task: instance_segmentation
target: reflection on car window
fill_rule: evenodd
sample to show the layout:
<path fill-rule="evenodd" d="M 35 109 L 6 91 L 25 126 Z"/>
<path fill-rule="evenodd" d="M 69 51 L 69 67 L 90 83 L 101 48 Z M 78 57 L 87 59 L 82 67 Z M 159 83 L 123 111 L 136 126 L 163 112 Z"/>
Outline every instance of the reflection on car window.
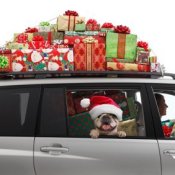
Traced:
<path fill-rule="evenodd" d="M 94 137 L 102 135 L 107 135 L 120 137 L 124 137 L 124 133 L 126 133 L 126 136 L 146 136 L 145 129 L 144 116 L 142 106 L 142 102 L 141 95 L 140 91 L 136 90 L 124 90 L 120 89 L 112 90 L 107 89 L 105 90 L 68 90 L 66 93 L 67 106 L 68 130 L 68 135 L 74 137 L 90 137 L 88 136 Z M 115 131 L 116 123 L 119 122 L 119 127 L 117 123 L 118 131 Z M 122 115 L 120 119 L 120 109 L 122 111 Z M 117 132 L 121 130 L 123 132 Z"/>

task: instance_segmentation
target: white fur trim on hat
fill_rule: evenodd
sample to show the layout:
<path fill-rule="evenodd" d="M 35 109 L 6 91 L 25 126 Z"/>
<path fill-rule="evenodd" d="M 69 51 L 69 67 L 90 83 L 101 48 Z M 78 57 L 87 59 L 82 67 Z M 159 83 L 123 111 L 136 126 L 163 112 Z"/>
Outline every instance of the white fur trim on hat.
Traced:
<path fill-rule="evenodd" d="M 86 98 L 82 99 L 80 103 L 81 107 L 86 108 L 90 106 L 90 99 L 89 98 Z"/>
<path fill-rule="evenodd" d="M 100 115 L 104 113 L 109 113 L 115 115 L 120 122 L 122 119 L 122 117 L 123 111 L 119 108 L 113 105 L 109 104 L 100 104 L 102 105 L 98 105 L 92 108 L 89 112 L 91 116 L 92 119 L 94 120 Z"/>

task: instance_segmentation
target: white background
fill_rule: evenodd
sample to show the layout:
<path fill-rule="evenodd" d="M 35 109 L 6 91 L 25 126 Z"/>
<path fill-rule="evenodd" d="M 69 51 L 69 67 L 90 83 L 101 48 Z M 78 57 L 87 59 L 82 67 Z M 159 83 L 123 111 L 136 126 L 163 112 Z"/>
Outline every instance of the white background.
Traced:
<path fill-rule="evenodd" d="M 174 18 L 175 14 L 175 7 L 173 0 L 85 0 L 32 0 L 28 1 L 24 0 L 2 0 L 0 6 L 0 23 L 1 21 L 0 30 L 0 46 L 1 46 L 13 38 L 13 33 L 19 32 L 23 32 L 27 27 L 31 27 L 36 26 L 42 21 L 46 21 L 55 18 L 59 15 L 63 14 L 67 10 L 76 10 L 80 16 L 85 16 L 87 21 L 90 18 L 94 18 L 100 23 L 107 22 L 111 22 L 115 25 L 120 25 L 120 24 L 129 26 L 132 34 L 137 34 L 139 39 L 148 42 L 150 47 L 157 56 L 160 63 L 165 65 L 166 71 L 175 73 L 174 65 L 175 61 L 174 53 L 175 47 L 174 43 L 175 39 L 175 22 Z"/>

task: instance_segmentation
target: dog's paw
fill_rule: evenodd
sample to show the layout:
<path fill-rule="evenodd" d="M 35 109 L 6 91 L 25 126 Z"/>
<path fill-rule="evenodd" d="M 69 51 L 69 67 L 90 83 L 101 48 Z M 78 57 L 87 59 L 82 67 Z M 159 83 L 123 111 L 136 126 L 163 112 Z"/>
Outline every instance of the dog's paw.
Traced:
<path fill-rule="evenodd" d="M 122 131 L 118 131 L 118 133 L 117 133 L 119 137 L 126 137 L 126 132 Z"/>
<path fill-rule="evenodd" d="M 90 134 L 91 138 L 95 138 L 94 139 L 99 137 L 99 132 L 96 130 L 94 129 L 90 131 Z"/>

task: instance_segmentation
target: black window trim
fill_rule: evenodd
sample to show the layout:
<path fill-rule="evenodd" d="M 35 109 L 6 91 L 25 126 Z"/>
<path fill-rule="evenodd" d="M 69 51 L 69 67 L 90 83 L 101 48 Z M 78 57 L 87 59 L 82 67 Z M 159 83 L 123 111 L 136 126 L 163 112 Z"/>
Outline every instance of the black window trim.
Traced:
<path fill-rule="evenodd" d="M 148 97 L 149 97 L 150 104 L 152 116 L 152 119 L 154 123 L 154 127 L 156 136 L 157 139 L 162 140 L 175 140 L 175 138 L 165 138 L 163 133 L 161 124 L 160 119 L 159 112 L 157 106 L 156 101 L 154 97 L 154 90 L 174 90 L 175 92 L 175 85 L 171 84 L 147 84 Z"/>
<path fill-rule="evenodd" d="M 102 83 L 73 83 L 71 84 L 54 84 L 44 85 L 44 88 L 56 88 L 54 87 L 63 88 L 64 90 L 64 92 L 71 89 L 71 90 L 76 89 L 118 89 L 116 88 L 125 89 L 139 89 L 141 93 L 142 97 L 142 100 L 144 111 L 145 124 L 147 136 L 143 137 L 127 137 L 129 140 L 129 138 L 142 139 L 155 139 L 155 134 L 153 126 L 153 123 L 150 111 L 148 99 L 146 88 L 145 84 L 141 83 L 108 83 L 110 84 Z M 65 94 L 64 96 L 64 101 L 65 105 L 63 110 L 66 111 L 64 117 L 68 118 L 67 117 L 66 98 Z M 70 136 L 62 136 L 64 137 L 71 138 Z M 89 138 L 87 137 L 82 137 L 85 138 Z M 40 137 L 44 137 L 46 136 L 42 136 Z M 80 137 L 75 137 L 78 138 Z M 52 137 L 51 135 L 50 137 Z M 68 124 L 67 125 L 68 127 Z M 67 129 L 68 131 L 68 128 Z"/>

